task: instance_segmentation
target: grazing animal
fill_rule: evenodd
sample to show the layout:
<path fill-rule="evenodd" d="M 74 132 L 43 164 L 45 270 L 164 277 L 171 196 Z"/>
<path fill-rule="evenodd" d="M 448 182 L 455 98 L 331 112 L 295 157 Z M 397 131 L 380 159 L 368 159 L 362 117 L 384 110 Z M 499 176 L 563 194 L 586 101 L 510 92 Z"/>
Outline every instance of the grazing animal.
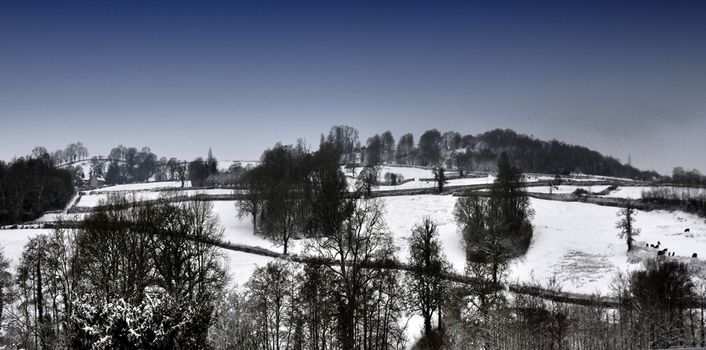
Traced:
<path fill-rule="evenodd" d="M 683 231 L 686 233 L 690 232 L 690 228 L 687 228 Z"/>
<path fill-rule="evenodd" d="M 646 247 L 649 247 L 649 244 L 646 243 Z"/>
<path fill-rule="evenodd" d="M 671 252 L 671 255 L 672 257 L 675 256 L 675 252 Z"/>
<path fill-rule="evenodd" d="M 664 256 L 666 252 L 666 248 L 665 250 L 661 250 L 657 252 L 657 255 L 660 256 Z"/>
<path fill-rule="evenodd" d="M 697 258 L 697 253 L 693 253 L 692 256 L 692 258 Z"/>

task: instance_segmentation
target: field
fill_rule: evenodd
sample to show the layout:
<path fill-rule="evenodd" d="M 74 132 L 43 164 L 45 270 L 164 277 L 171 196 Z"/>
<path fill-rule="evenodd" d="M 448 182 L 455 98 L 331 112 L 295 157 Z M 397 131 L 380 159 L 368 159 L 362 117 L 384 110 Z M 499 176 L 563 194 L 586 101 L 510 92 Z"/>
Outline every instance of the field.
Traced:
<path fill-rule="evenodd" d="M 617 273 L 639 268 L 643 260 L 656 255 L 656 249 L 644 248 L 645 244 L 661 241 L 662 247 L 676 253 L 675 259 L 702 263 L 689 257 L 695 252 L 701 257 L 706 256 L 706 221 L 694 215 L 676 211 L 639 211 L 635 224 L 641 231 L 637 239 L 640 252 L 627 256 L 625 242 L 618 237 L 616 225 L 618 208 L 577 202 L 567 202 L 530 198 L 533 211 L 534 236 L 527 254 L 511 262 L 508 277 L 511 282 L 532 282 L 546 285 L 553 277 L 564 291 L 587 294 L 594 293 L 605 295 L 611 293 L 611 282 Z M 465 262 L 464 247 L 452 212 L 457 198 L 451 195 L 419 195 L 380 197 L 384 203 L 386 223 L 397 247 L 397 257 L 404 262 L 408 257 L 408 238 L 413 226 L 425 217 L 430 217 L 437 223 L 445 255 L 457 272 L 463 273 Z M 73 198 L 70 205 L 89 208 L 98 205 L 112 194 L 130 195 L 145 200 L 168 196 L 191 196 L 201 193 L 216 195 L 233 194 L 233 189 L 215 189 L 199 190 L 181 187 L 181 182 L 164 182 L 113 186 L 85 192 L 82 196 Z M 223 241 L 261 247 L 279 252 L 282 248 L 253 233 L 253 226 L 249 217 L 238 217 L 235 200 L 220 200 L 211 202 L 223 229 Z M 230 288 L 244 285 L 257 267 L 263 266 L 273 258 L 232 251 L 222 250 L 230 281 Z M 24 244 L 32 237 L 50 231 L 46 229 L 0 229 L 0 244 L 14 267 L 19 262 Z M 387 171 L 393 171 L 414 180 L 398 186 L 379 186 L 377 190 L 424 188 L 436 186 L 434 182 L 418 180 L 432 175 L 429 169 L 398 167 L 387 167 Z M 621 187 L 609 193 L 607 197 L 638 199 L 647 187 Z M 563 184 L 551 192 L 555 194 L 569 194 L 581 188 L 595 193 L 606 189 L 608 185 L 581 186 Z M 472 185 L 493 183 L 494 175 L 449 180 L 448 185 Z M 66 210 L 62 212 L 46 214 L 35 223 L 51 222 L 61 218 L 80 220 L 85 214 L 68 215 Z M 408 337 L 413 340 L 419 333 L 421 318 L 404 319 L 408 324 Z M 289 248 L 292 253 L 301 252 L 306 244 L 305 240 L 294 240 Z M 549 186 L 528 187 L 528 192 L 549 193 Z M 551 179 L 551 176 L 534 175 L 526 177 L 528 182 Z M 689 234 L 683 231 L 689 227 Z"/>
<path fill-rule="evenodd" d="M 599 292 L 605 294 L 610 293 L 610 282 L 616 272 L 630 270 L 640 265 L 629 263 L 624 242 L 617 237 L 618 231 L 615 227 L 617 208 L 581 203 L 531 199 L 531 205 L 535 212 L 533 221 L 535 232 L 529 251 L 523 258 L 512 262 L 509 276 L 512 281 L 545 283 L 554 276 L 566 291 L 585 293 Z M 455 269 L 462 273 L 464 268 L 464 248 L 452 214 L 456 198 L 450 195 L 417 195 L 409 196 L 383 197 L 388 227 L 399 249 L 397 253 L 402 262 L 407 260 L 407 239 L 414 224 L 429 216 L 437 222 L 445 253 Z M 638 213 L 636 226 L 643 231 L 637 238 L 640 246 L 659 241 L 679 257 L 690 257 L 693 252 L 706 257 L 706 221 L 693 215 L 680 212 L 652 211 Z M 199 193 L 218 195 L 234 193 L 229 189 L 212 189 L 206 190 L 178 189 L 180 182 L 168 182 L 111 186 L 87 192 L 78 202 L 78 207 L 93 207 L 113 193 L 132 195 L 142 199 L 155 199 L 161 196 L 176 195 L 192 196 Z M 254 234 L 250 217 L 237 218 L 236 201 L 213 201 L 214 208 L 223 227 L 225 241 L 257 246 L 277 251 L 281 248 Z M 271 259 L 243 253 L 223 251 L 228 260 L 233 284 L 243 285 L 256 267 L 264 264 Z M 15 262 L 19 259 L 24 242 L 30 237 L 46 231 L 41 229 L 0 230 L 0 243 L 5 247 L 6 255 Z M 431 175 L 431 170 L 405 167 L 387 167 L 387 171 L 393 171 L 410 177 Z M 650 187 L 620 187 L 607 196 L 612 197 L 635 198 L 636 194 Z M 467 178 L 451 180 L 448 184 L 478 184 L 491 183 L 495 178 L 491 175 L 485 177 Z M 571 193 L 580 187 L 597 193 L 608 186 L 586 186 L 562 185 L 552 193 Z M 59 217 L 80 219 L 82 214 L 71 216 L 64 213 L 47 213 L 36 222 L 51 222 Z M 434 186 L 433 182 L 414 181 L 398 186 L 385 186 L 397 188 L 414 188 L 409 184 Z M 549 193 L 548 186 L 528 187 L 529 192 Z M 294 241 L 290 250 L 295 253 L 302 250 L 304 242 Z M 527 179 L 533 181 L 551 176 L 532 176 Z M 685 228 L 690 228 L 690 234 L 683 233 Z"/>

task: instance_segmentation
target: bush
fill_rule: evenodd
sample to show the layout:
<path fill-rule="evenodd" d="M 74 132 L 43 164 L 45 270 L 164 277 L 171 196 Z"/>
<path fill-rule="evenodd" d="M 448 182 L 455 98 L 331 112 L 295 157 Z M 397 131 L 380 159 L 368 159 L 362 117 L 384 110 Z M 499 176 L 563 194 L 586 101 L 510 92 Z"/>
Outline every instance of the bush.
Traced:
<path fill-rule="evenodd" d="M 577 188 L 573 193 L 573 195 L 578 196 L 584 196 L 589 195 L 589 192 L 586 190 L 582 188 Z"/>
<path fill-rule="evenodd" d="M 211 311 L 209 307 L 189 306 L 180 304 L 166 297 L 159 296 L 147 297 L 139 304 L 133 305 L 126 302 L 122 299 L 108 303 L 97 305 L 85 301 L 77 303 L 76 312 L 73 318 L 74 334 L 71 341 L 72 348 L 111 349 L 173 349 L 177 348 L 186 349 L 203 349 L 208 348 L 207 335 Z"/>
<path fill-rule="evenodd" d="M 402 174 L 396 173 L 392 173 L 388 172 L 384 174 L 384 184 L 387 185 L 395 186 L 401 184 L 404 180 L 404 178 Z"/>

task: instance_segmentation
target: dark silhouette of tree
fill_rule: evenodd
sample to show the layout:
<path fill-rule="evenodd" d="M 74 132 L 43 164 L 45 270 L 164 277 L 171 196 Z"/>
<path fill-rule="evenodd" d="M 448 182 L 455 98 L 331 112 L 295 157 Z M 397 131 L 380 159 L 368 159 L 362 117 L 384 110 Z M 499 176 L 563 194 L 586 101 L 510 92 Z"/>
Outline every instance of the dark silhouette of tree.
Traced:
<path fill-rule="evenodd" d="M 367 140 L 366 149 L 365 165 L 370 166 L 376 166 L 381 164 L 383 160 L 384 154 L 384 150 L 382 140 L 380 136 L 377 134 Z"/>
<path fill-rule="evenodd" d="M 206 161 L 207 166 L 209 170 L 210 175 L 214 175 L 218 173 L 218 160 L 214 157 L 211 149 L 209 147 L 208 155 Z"/>
<path fill-rule="evenodd" d="M 473 157 L 472 153 L 468 150 L 464 152 L 458 152 L 453 154 L 452 159 L 454 165 L 458 171 L 460 177 L 462 177 L 472 170 L 473 166 Z"/>
<path fill-rule="evenodd" d="M 408 298 L 412 311 L 420 314 L 424 319 L 424 337 L 432 336 L 432 316 L 436 312 L 440 321 L 442 319 L 440 314 L 444 298 L 448 287 L 443 275 L 449 268 L 439 241 L 437 224 L 426 216 L 422 222 L 414 226 L 409 241 L 409 251 L 410 255 L 409 262 L 412 272 L 407 274 L 407 284 L 410 294 Z"/>
<path fill-rule="evenodd" d="M 637 214 L 637 210 L 633 207 L 631 201 L 627 199 L 626 203 L 626 207 L 620 209 L 617 214 L 619 220 L 616 224 L 616 228 L 620 229 L 619 237 L 622 239 L 625 239 L 627 246 L 627 250 L 630 251 L 632 250 L 634 242 L 634 237 L 640 234 L 640 230 L 634 227 L 634 218 Z"/>
<path fill-rule="evenodd" d="M 395 140 L 391 132 L 388 130 L 381 134 L 383 161 L 391 165 L 395 160 Z"/>
<path fill-rule="evenodd" d="M 341 155 L 344 162 L 347 163 L 356 162 L 355 150 L 360 147 L 357 129 L 346 125 L 339 125 L 332 127 L 326 140 L 329 143 L 333 144 Z"/>
<path fill-rule="evenodd" d="M 202 187 L 206 185 L 206 181 L 209 175 L 209 170 L 207 165 L 202 158 L 199 157 L 193 161 L 189 162 L 188 167 L 189 181 L 190 179 L 192 187 Z"/>
<path fill-rule="evenodd" d="M 490 214 L 494 219 L 492 230 L 496 235 L 510 240 L 514 251 L 512 255 L 523 255 L 529 246 L 533 231 L 531 220 L 533 214 L 526 191 L 522 171 L 511 163 L 506 153 L 502 153 L 498 161 L 498 170 L 496 179 L 491 187 L 489 204 Z"/>
<path fill-rule="evenodd" d="M 397 149 L 395 155 L 395 159 L 398 164 L 412 164 L 415 160 L 414 143 L 414 139 L 413 134 L 409 133 L 401 136 L 399 140 L 397 145 Z"/>
<path fill-rule="evenodd" d="M 419 143 L 419 154 L 420 164 L 423 166 L 440 164 L 441 159 L 441 150 L 440 145 L 442 138 L 441 133 L 435 129 L 426 131 L 420 138 Z"/>
<path fill-rule="evenodd" d="M 446 184 L 446 180 L 445 169 L 442 167 L 435 167 L 433 170 L 434 177 L 437 184 L 437 189 L 439 193 L 442 193 L 445 185 Z"/>

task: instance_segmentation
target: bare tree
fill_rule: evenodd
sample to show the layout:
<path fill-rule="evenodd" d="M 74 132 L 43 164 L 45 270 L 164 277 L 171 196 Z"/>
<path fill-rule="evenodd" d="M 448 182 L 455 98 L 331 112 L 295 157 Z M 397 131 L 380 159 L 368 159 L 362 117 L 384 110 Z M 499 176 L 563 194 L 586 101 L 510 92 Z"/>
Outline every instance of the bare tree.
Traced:
<path fill-rule="evenodd" d="M 640 229 L 634 227 L 634 218 L 637 214 L 637 210 L 633 207 L 629 198 L 626 202 L 626 206 L 618 211 L 617 216 L 619 217 L 619 221 L 616 224 L 616 228 L 620 228 L 619 238 L 625 239 L 627 246 L 627 250 L 630 251 L 632 250 L 635 236 L 639 235 Z"/>
<path fill-rule="evenodd" d="M 409 240 L 410 259 L 409 264 L 413 271 L 407 274 L 407 284 L 410 294 L 408 298 L 412 311 L 419 313 L 424 319 L 424 336 L 429 338 L 432 334 L 432 317 L 434 312 L 438 313 L 439 325 L 441 328 L 441 308 L 446 292 L 447 284 L 442 275 L 450 268 L 443 253 L 441 245 L 438 239 L 438 225 L 427 216 L 418 224 L 413 227 L 411 236 Z"/>

